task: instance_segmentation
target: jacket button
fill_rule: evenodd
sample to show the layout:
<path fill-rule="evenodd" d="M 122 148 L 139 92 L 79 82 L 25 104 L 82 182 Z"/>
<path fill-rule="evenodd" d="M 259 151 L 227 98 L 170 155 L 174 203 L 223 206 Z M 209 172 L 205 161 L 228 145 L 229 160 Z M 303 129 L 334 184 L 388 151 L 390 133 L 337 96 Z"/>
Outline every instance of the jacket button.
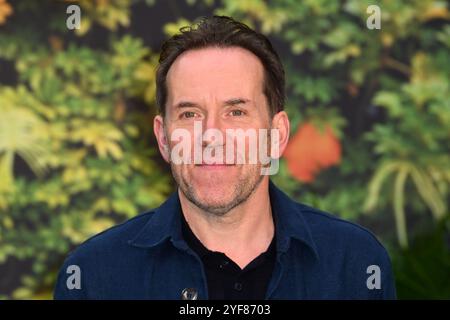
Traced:
<path fill-rule="evenodd" d="M 193 288 L 186 288 L 182 290 L 182 300 L 197 300 L 198 294 L 197 290 Z"/>

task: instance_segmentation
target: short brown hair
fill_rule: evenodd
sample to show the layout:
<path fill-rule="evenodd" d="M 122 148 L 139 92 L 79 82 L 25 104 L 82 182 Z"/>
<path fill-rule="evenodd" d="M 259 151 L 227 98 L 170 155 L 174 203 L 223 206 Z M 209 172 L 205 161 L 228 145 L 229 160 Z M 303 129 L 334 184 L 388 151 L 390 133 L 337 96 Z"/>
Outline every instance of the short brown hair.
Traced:
<path fill-rule="evenodd" d="M 253 30 L 246 25 L 229 17 L 223 16 L 213 16 L 211 17 L 203 18 L 196 24 L 181 28 L 180 33 L 175 35 L 169 39 L 162 45 L 156 77 L 156 100 L 160 113 L 164 116 L 167 97 L 167 89 L 166 80 L 167 74 L 171 66 L 178 56 L 184 52 L 193 49 L 198 49 L 210 47 L 240 47 L 248 50 L 257 56 L 264 66 L 264 81 L 263 90 L 268 102 L 271 116 L 284 109 L 285 95 L 285 75 L 282 63 L 278 55 L 267 38 L 263 35 Z"/>

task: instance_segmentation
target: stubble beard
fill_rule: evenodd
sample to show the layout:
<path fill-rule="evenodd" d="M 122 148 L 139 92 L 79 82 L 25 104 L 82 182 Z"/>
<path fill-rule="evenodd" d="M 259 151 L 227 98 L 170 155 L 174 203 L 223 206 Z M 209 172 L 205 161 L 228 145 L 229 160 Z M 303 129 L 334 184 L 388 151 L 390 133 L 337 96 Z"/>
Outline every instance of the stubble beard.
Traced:
<path fill-rule="evenodd" d="M 261 165 L 248 165 L 249 167 L 246 174 L 240 176 L 236 182 L 233 189 L 229 191 L 224 189 L 225 192 L 232 192 L 232 196 L 230 200 L 226 201 L 210 201 L 201 199 L 195 187 L 190 183 L 188 178 L 181 174 L 176 170 L 175 165 L 171 164 L 171 168 L 172 174 L 178 186 L 183 194 L 188 200 L 207 214 L 218 217 L 222 217 L 236 207 L 246 202 L 262 181 L 264 176 L 260 174 L 261 170 Z"/>

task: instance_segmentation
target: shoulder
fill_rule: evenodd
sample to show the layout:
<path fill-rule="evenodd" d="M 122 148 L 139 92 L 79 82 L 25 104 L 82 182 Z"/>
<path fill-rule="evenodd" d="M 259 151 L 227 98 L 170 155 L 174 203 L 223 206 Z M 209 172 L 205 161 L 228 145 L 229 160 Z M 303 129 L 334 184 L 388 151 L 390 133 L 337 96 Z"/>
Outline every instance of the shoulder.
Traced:
<path fill-rule="evenodd" d="M 362 241 L 364 244 L 382 248 L 382 244 L 374 234 L 366 228 L 356 223 L 342 219 L 335 215 L 297 202 L 297 207 L 307 222 L 311 230 L 313 235 L 320 236 L 322 237 L 328 235 L 328 237 L 337 240 L 347 241 L 352 240 Z"/>
<path fill-rule="evenodd" d="M 301 204 L 297 204 L 298 214 L 302 214 L 310 230 L 318 255 L 320 263 L 321 277 L 331 283 L 339 283 L 339 291 L 335 294 L 339 296 L 368 299 L 396 299 L 395 285 L 390 258 L 387 251 L 377 237 L 367 229 L 355 223 L 341 219 L 329 213 Z M 370 290 L 374 288 L 382 290 Z"/>
<path fill-rule="evenodd" d="M 349 260 L 354 260 L 358 259 L 365 262 L 375 261 L 384 265 L 390 265 L 390 260 L 386 250 L 381 242 L 372 232 L 356 223 L 345 220 L 327 212 L 297 202 L 298 214 L 302 215 L 308 225 L 314 242 L 318 250 L 319 256 L 331 256 L 335 259 L 339 257 Z"/>
<path fill-rule="evenodd" d="M 55 299 L 87 299 L 92 290 L 97 290 L 96 284 L 105 283 L 110 275 L 115 274 L 119 271 L 130 267 L 130 261 L 139 261 L 141 258 L 142 251 L 133 249 L 128 243 L 143 227 L 153 216 L 154 211 L 149 211 L 132 218 L 121 224 L 112 227 L 90 238 L 81 244 L 74 250 L 68 254 L 59 272 L 54 294 Z M 68 290 L 66 282 L 70 280 L 77 270 L 82 274 L 81 279 L 80 286 L 83 290 Z"/>
<path fill-rule="evenodd" d="M 118 250 L 128 245 L 129 240 L 133 238 L 153 216 L 155 210 L 151 210 L 140 214 L 120 224 L 116 225 L 97 234 L 88 239 L 78 246 L 75 250 L 70 253 L 68 257 L 72 257 L 83 258 L 87 256 L 89 258 L 93 255 L 101 254 L 106 254 L 111 251 L 118 253 Z"/>

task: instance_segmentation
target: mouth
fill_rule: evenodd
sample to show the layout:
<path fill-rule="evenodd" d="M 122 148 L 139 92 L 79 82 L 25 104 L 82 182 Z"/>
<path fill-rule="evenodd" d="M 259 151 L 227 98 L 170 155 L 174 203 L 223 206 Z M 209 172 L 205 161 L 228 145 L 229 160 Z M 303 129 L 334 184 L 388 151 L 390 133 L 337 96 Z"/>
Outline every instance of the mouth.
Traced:
<path fill-rule="evenodd" d="M 196 167 L 198 167 L 202 169 L 211 170 L 221 170 L 229 168 L 234 166 L 234 164 L 208 164 L 202 163 L 204 164 L 197 164 Z"/>

